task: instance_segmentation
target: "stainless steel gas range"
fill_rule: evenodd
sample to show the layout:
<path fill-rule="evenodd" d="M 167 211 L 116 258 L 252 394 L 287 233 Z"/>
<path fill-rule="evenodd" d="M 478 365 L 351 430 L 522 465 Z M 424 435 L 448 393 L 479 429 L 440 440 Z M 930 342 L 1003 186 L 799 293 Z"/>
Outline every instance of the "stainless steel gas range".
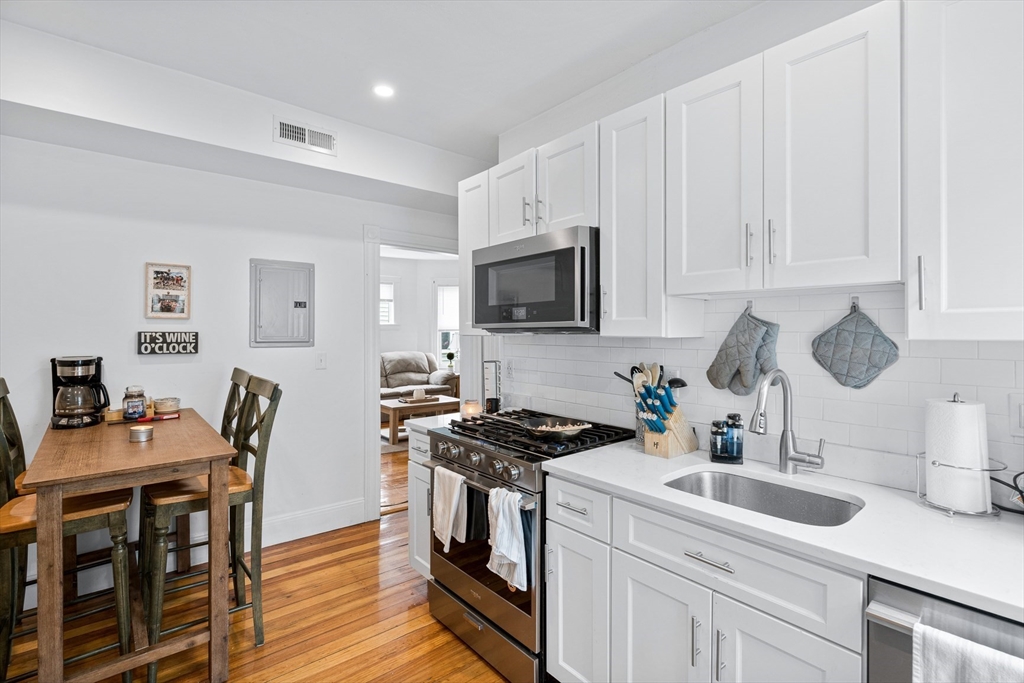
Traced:
<path fill-rule="evenodd" d="M 543 462 L 550 459 L 633 438 L 634 431 L 596 423 L 569 441 L 540 441 L 523 429 L 484 414 L 452 422 L 449 428 L 430 430 L 430 469 L 440 466 L 465 476 L 468 495 L 485 497 L 492 488 L 501 487 L 522 494 L 521 511 L 528 569 L 527 590 L 517 590 L 487 568 L 491 550 L 486 529 L 479 528 L 479 514 L 476 532 L 468 530 L 465 544 L 453 540 L 448 554 L 443 551 L 443 544 L 432 534 L 430 565 L 433 578 L 427 587 L 432 615 L 447 626 L 510 681 L 543 681 L 544 610 L 543 537 Z M 503 411 L 502 416 L 524 418 L 552 416 L 528 410 Z"/>

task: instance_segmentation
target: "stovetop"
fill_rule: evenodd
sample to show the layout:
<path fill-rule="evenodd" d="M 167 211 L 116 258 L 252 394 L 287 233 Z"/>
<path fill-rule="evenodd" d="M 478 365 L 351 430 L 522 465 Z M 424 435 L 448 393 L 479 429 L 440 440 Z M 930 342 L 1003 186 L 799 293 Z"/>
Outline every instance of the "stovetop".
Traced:
<path fill-rule="evenodd" d="M 633 439 L 636 435 L 633 430 L 595 423 L 572 439 L 564 441 L 543 441 L 534 437 L 524 428 L 494 419 L 489 414 L 481 414 L 456 421 L 452 421 L 449 428 L 453 435 L 473 438 L 515 451 L 515 456 L 530 464 L 614 443 Z M 512 418 L 540 418 L 559 417 L 540 412 L 524 409 L 502 411 L 501 416 Z"/>

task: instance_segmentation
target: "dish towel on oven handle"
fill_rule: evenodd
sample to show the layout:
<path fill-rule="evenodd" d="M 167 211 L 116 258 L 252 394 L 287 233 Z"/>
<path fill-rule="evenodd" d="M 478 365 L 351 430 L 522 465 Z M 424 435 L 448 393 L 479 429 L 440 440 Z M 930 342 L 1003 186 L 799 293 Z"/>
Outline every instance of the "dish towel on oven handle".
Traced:
<path fill-rule="evenodd" d="M 504 579 L 518 590 L 527 590 L 527 563 L 522 519 L 520 514 L 521 494 L 498 487 L 490 490 L 488 505 L 488 517 L 490 532 L 489 544 L 492 548 L 487 568 Z"/>
<path fill-rule="evenodd" d="M 465 487 L 465 477 L 438 465 L 434 470 L 432 514 L 434 534 L 443 545 L 443 550 L 446 554 L 450 548 L 450 542 L 453 537 L 461 543 L 465 542 L 467 510 Z"/>
<path fill-rule="evenodd" d="M 1024 679 L 1024 660 L 932 627 L 919 623 L 914 626 L 912 656 L 912 679 L 914 683 L 1018 683 Z"/>

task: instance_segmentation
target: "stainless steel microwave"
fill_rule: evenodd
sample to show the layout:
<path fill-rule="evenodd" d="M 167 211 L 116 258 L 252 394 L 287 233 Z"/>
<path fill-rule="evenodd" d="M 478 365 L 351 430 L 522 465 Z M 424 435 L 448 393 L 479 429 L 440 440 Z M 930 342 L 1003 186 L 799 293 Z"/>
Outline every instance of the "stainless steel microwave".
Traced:
<path fill-rule="evenodd" d="M 599 229 L 587 226 L 578 226 L 472 251 L 473 275 L 473 326 L 495 333 L 597 333 L 599 329 L 598 295 L 599 279 Z"/>

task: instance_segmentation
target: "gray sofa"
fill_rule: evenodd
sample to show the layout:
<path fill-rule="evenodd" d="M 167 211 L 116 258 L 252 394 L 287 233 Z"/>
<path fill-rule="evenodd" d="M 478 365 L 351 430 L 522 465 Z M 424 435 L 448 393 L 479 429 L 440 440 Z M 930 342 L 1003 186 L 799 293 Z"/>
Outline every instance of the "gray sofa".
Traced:
<path fill-rule="evenodd" d="M 415 389 L 423 389 L 427 395 L 457 396 L 458 376 L 449 368 L 439 369 L 434 355 L 430 353 L 401 351 L 381 353 L 380 380 L 381 400 L 405 397 L 411 397 Z"/>

